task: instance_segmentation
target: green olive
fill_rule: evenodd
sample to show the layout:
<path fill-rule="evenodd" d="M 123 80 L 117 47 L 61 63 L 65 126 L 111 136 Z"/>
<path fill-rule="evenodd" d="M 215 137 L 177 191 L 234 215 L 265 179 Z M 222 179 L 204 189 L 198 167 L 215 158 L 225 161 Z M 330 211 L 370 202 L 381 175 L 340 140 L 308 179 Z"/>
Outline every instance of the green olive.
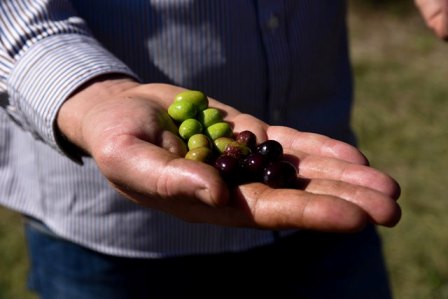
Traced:
<path fill-rule="evenodd" d="M 202 126 L 201 124 L 198 120 L 191 118 L 184 120 L 180 125 L 178 130 L 179 134 L 184 140 L 188 140 L 190 137 L 194 135 L 202 132 Z"/>
<path fill-rule="evenodd" d="M 206 132 L 209 137 L 213 140 L 214 140 L 220 137 L 231 137 L 233 136 L 233 132 L 231 127 L 230 127 L 229 123 L 225 122 L 218 122 L 206 128 Z"/>
<path fill-rule="evenodd" d="M 207 163 L 211 161 L 213 154 L 212 150 L 208 147 L 199 147 L 188 151 L 185 156 L 185 159 L 192 160 L 200 162 L 204 162 Z"/>
<path fill-rule="evenodd" d="M 200 147 L 206 147 L 211 148 L 211 144 L 210 140 L 206 135 L 199 133 L 191 136 L 188 140 L 188 141 L 187 145 L 189 150 Z"/>
<path fill-rule="evenodd" d="M 173 119 L 178 122 L 181 122 L 187 119 L 195 118 L 195 117 L 197 113 L 197 109 L 195 105 L 187 101 L 181 100 L 180 101 L 176 101 L 171 104 L 168 109 L 168 113 L 172 119 Z"/>
<path fill-rule="evenodd" d="M 201 111 L 197 114 L 197 118 L 203 125 L 206 128 L 216 123 L 224 121 L 221 113 L 218 109 L 214 108 L 208 108 L 202 111 Z"/>
<path fill-rule="evenodd" d="M 187 101 L 196 106 L 196 107 L 198 111 L 202 111 L 208 108 L 208 104 L 209 104 L 207 96 L 202 92 L 201 91 L 193 90 L 187 90 L 176 95 L 175 100 L 176 101 L 183 101 L 183 100 Z"/>

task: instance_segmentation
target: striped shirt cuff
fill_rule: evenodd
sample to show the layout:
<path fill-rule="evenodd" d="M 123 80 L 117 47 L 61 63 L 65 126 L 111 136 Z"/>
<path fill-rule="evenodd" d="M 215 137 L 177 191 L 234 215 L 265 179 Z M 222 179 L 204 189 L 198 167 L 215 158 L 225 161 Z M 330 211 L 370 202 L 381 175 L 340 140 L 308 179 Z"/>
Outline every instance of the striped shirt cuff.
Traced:
<path fill-rule="evenodd" d="M 73 158 L 73 153 L 69 153 L 70 149 L 63 147 L 55 127 L 55 120 L 60 107 L 69 96 L 81 85 L 98 76 L 106 74 L 123 74 L 134 78 L 138 78 L 127 66 L 115 57 L 91 37 L 77 34 L 64 34 L 45 38 L 38 42 L 21 56 L 13 68 L 8 81 L 9 105 L 7 110 L 14 119 L 26 130 L 30 132 L 34 137 L 43 141 L 60 152 L 67 154 Z"/>

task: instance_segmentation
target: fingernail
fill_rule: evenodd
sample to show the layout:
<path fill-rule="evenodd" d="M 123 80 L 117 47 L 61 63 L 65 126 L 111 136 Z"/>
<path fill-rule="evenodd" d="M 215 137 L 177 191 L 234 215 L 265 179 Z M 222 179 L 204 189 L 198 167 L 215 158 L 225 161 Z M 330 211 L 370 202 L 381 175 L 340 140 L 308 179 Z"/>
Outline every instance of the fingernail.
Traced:
<path fill-rule="evenodd" d="M 209 189 L 197 189 L 195 193 L 196 197 L 202 201 L 203 202 L 209 204 L 213 204 L 211 198 L 210 194 Z"/>
<path fill-rule="evenodd" d="M 226 203 L 223 196 L 223 198 L 221 198 L 213 197 L 209 189 L 198 189 L 195 193 L 196 197 L 206 204 L 217 207 L 222 206 L 224 206 Z"/>

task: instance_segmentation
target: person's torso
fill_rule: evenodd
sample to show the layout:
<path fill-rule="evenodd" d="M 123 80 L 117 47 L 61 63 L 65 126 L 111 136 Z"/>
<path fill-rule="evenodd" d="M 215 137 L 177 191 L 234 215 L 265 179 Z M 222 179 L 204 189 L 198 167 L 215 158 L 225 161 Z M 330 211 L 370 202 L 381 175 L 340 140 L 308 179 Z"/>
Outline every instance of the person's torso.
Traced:
<path fill-rule="evenodd" d="M 208 95 L 273 124 L 287 125 L 302 130 L 318 132 L 349 142 L 354 142 L 350 128 L 351 80 L 345 23 L 345 1 L 339 0 L 242 0 L 238 1 L 218 0 L 137 0 L 129 1 L 107 0 L 76 0 L 72 3 L 79 15 L 86 20 L 95 37 L 136 72 L 146 82 L 165 82 L 203 91 Z M 122 198 L 111 189 L 91 159 L 85 159 L 85 166 L 80 166 L 41 143 L 7 121 L 5 113 L 0 113 L 0 202 L 12 208 L 39 218 L 62 236 L 102 252 L 126 256 L 149 257 L 240 250 L 273 241 L 272 232 L 249 229 L 238 229 L 199 224 L 189 224 L 162 213 L 141 208 Z"/>

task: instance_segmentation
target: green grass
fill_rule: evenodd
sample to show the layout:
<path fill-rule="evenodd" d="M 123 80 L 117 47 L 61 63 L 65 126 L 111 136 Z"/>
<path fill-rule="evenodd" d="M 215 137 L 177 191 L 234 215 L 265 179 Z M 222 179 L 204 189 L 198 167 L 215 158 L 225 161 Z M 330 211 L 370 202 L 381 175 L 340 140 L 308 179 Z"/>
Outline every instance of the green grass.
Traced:
<path fill-rule="evenodd" d="M 356 10 L 352 10 L 350 16 L 352 52 L 356 82 L 356 103 L 354 109 L 353 125 L 359 137 L 360 146 L 370 160 L 372 165 L 389 173 L 399 181 L 402 187 L 401 205 L 403 210 L 403 219 L 395 228 L 380 228 L 394 293 L 396 299 L 448 299 L 448 231 L 448 200 L 447 196 L 448 184 L 446 177 L 448 160 L 448 44 L 437 40 L 425 26 L 410 1 L 365 0 L 357 1 Z M 0 208 L 0 299 L 33 298 L 26 290 L 25 279 L 27 262 L 20 217 L 15 214 Z"/>

